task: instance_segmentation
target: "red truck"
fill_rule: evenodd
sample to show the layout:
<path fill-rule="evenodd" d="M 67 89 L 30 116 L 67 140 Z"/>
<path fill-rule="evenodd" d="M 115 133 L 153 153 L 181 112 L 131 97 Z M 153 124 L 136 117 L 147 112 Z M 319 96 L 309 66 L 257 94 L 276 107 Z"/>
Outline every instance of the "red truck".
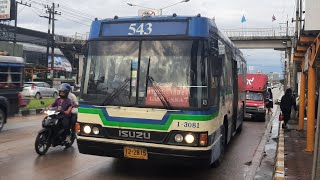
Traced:
<path fill-rule="evenodd" d="M 247 79 L 247 83 L 245 88 L 246 94 L 246 109 L 245 118 L 253 118 L 257 120 L 265 121 L 266 110 L 265 103 L 265 98 L 267 94 L 267 86 L 268 76 L 263 74 L 247 74 L 246 79 Z"/>

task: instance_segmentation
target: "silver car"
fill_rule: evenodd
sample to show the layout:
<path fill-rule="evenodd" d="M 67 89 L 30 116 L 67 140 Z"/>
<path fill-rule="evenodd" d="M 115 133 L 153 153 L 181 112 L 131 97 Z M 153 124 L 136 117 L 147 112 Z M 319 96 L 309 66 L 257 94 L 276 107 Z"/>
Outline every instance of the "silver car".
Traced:
<path fill-rule="evenodd" d="M 58 96 L 58 91 L 56 88 L 52 88 L 48 83 L 44 82 L 26 82 L 24 85 L 22 93 L 23 96 L 32 97 L 36 97 L 34 98 L 39 99 L 43 97 L 54 97 L 54 98 Z"/>

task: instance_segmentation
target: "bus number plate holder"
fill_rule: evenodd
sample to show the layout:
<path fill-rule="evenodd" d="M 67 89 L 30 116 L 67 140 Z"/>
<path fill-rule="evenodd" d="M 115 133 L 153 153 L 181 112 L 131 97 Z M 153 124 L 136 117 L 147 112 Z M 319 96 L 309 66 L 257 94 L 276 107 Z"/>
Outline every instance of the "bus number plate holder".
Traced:
<path fill-rule="evenodd" d="M 124 150 L 124 157 L 127 158 L 139 159 L 148 160 L 148 154 L 147 150 L 143 148 L 131 147 L 125 146 L 123 150 Z"/>

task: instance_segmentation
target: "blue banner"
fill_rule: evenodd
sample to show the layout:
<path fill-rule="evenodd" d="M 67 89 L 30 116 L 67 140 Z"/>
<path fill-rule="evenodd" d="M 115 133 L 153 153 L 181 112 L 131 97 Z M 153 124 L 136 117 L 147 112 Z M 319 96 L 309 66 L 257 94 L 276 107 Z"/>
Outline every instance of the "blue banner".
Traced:
<path fill-rule="evenodd" d="M 112 36 L 143 36 L 176 35 L 187 35 L 188 23 L 185 21 L 181 22 L 145 22 L 117 23 L 113 23 L 103 24 L 102 28 L 102 32 L 101 36 L 111 37 Z"/>

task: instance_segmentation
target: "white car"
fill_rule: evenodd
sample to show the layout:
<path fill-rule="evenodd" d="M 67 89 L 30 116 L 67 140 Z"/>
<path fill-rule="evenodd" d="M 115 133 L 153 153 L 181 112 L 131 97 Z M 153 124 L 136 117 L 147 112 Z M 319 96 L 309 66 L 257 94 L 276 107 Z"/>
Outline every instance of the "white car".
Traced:
<path fill-rule="evenodd" d="M 52 88 L 48 83 L 44 82 L 26 82 L 24 85 L 22 93 L 23 96 L 32 97 L 36 97 L 34 98 L 39 99 L 43 97 L 52 97 L 56 98 L 58 95 L 58 91 L 56 88 Z"/>

